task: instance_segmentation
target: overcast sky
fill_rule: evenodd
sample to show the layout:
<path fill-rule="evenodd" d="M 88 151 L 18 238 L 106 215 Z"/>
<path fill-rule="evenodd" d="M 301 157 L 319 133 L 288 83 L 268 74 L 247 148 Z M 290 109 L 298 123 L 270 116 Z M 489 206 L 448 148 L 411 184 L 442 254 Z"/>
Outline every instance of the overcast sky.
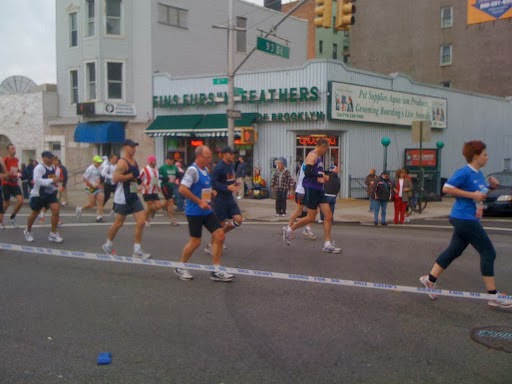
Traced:
<path fill-rule="evenodd" d="M 9 76 L 18 75 L 27 76 L 38 84 L 56 82 L 55 33 L 55 0 L 0 0 L 0 83 Z M 262 6 L 264 0 L 246 0 Z M 291 2 L 286 0 L 282 3 Z"/>

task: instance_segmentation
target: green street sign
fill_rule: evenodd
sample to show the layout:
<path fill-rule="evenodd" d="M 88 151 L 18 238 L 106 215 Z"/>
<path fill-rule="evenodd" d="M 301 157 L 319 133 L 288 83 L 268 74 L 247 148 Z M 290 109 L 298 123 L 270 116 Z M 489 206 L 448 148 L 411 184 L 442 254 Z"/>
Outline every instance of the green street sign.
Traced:
<path fill-rule="evenodd" d="M 261 37 L 257 37 L 257 50 L 259 50 L 269 54 L 279 56 L 288 59 L 290 55 L 290 48 Z"/>
<path fill-rule="evenodd" d="M 235 87 L 234 90 L 234 94 L 235 96 L 242 95 L 243 95 L 244 91 L 244 89 L 242 88 Z"/>
<path fill-rule="evenodd" d="M 228 84 L 228 78 L 214 78 L 213 81 L 213 85 L 221 85 Z"/>

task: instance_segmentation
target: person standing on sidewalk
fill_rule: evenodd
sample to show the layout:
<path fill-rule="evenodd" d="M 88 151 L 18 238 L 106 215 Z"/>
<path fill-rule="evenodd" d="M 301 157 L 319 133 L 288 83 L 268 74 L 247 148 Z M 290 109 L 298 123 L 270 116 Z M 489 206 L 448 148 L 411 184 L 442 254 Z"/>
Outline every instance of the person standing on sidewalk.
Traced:
<path fill-rule="evenodd" d="M 395 179 L 393 183 L 394 201 L 394 224 L 403 224 L 405 219 L 405 215 L 410 197 L 412 196 L 412 184 L 411 180 L 406 177 L 407 173 L 405 169 L 399 169 L 396 173 Z"/>
<path fill-rule="evenodd" d="M 378 225 L 379 210 L 381 210 L 381 225 L 385 226 L 387 225 L 386 218 L 386 214 L 388 201 L 392 200 L 393 194 L 393 187 L 392 183 L 389 179 L 389 174 L 387 171 L 383 171 L 379 179 L 375 184 L 374 191 L 374 225 Z"/>
<path fill-rule="evenodd" d="M 30 206 L 32 211 L 27 220 L 27 226 L 24 232 L 26 242 L 33 242 L 32 227 L 37 217 L 43 209 L 50 209 L 52 213 L 51 222 L 51 231 L 48 237 L 49 242 L 62 243 L 64 239 L 57 233 L 57 228 L 59 220 L 60 208 L 57 196 L 58 191 L 57 187 L 58 183 L 58 177 L 55 173 L 55 168 L 53 164 L 53 154 L 47 150 L 42 153 L 42 162 L 35 167 L 34 172 L 34 186 L 30 193 Z"/>
<path fill-rule="evenodd" d="M 106 243 L 101 247 L 106 254 L 113 255 L 117 254 L 113 248 L 113 241 L 119 230 L 123 225 L 128 215 L 132 214 L 135 220 L 135 234 L 132 258 L 148 259 L 151 255 L 143 251 L 141 247 L 142 238 L 145 222 L 145 214 L 143 205 L 138 196 L 138 192 L 140 187 L 139 169 L 135 158 L 136 148 L 139 144 L 130 139 L 126 139 L 123 144 L 124 156 L 117 163 L 113 176 L 113 180 L 117 185 L 114 197 L 114 210 L 116 214 L 114 222 L 108 231 Z"/>
<path fill-rule="evenodd" d="M 332 165 L 327 173 L 326 173 L 329 177 L 329 181 L 324 184 L 324 190 L 327 202 L 328 203 L 333 216 L 333 223 L 334 221 L 334 213 L 336 204 L 337 196 L 339 192 L 341 187 L 341 183 L 340 179 L 338 175 L 339 170 L 337 166 Z M 321 210 L 320 213 L 320 219 L 323 223 L 324 219 L 325 218 Z"/>
<path fill-rule="evenodd" d="M 171 153 L 168 153 L 167 157 L 164 164 L 159 169 L 159 173 L 161 181 L 161 187 L 164 198 L 165 199 L 164 208 L 166 208 L 171 225 L 177 226 L 178 224 L 174 217 L 174 201 L 175 191 L 179 186 L 175 184 L 179 176 L 179 172 L 173 157 Z"/>
<path fill-rule="evenodd" d="M 365 180 L 365 184 L 367 187 L 367 192 L 369 199 L 369 212 L 373 212 L 374 208 L 374 191 L 377 180 L 378 180 L 378 176 L 376 174 L 376 170 L 372 168 L 371 168 L 368 175 L 366 176 Z"/>
<path fill-rule="evenodd" d="M 237 199 L 242 199 L 245 195 L 245 179 L 247 175 L 247 165 L 243 157 L 241 155 L 238 160 L 238 164 L 236 168 L 236 182 L 240 185 L 240 189 L 237 193 Z"/>
<path fill-rule="evenodd" d="M 212 189 L 212 184 L 207 166 L 212 160 L 212 152 L 207 146 L 198 146 L 195 151 L 195 161 L 187 170 L 182 180 L 180 187 L 180 192 L 187 200 L 185 209 L 185 213 L 189 224 L 189 240 L 183 249 L 180 262 L 187 263 L 194 252 L 201 244 L 202 232 L 203 225 L 212 235 L 213 240 L 211 253 L 215 270 L 211 272 L 211 279 L 215 281 L 229 282 L 233 280 L 234 276 L 224 271 L 220 271 L 220 264 L 225 236 L 225 234 L 218 219 L 210 206 L 211 198 L 216 193 Z M 181 280 L 192 280 L 193 277 L 188 270 L 181 268 L 176 268 L 175 272 Z"/>
<path fill-rule="evenodd" d="M 10 205 L 11 196 L 16 198 L 16 204 L 10 217 L 10 222 L 13 227 L 18 227 L 16 223 L 16 216 L 22 206 L 24 201 L 21 189 L 18 183 L 19 177 L 19 160 L 16 156 L 16 147 L 11 143 L 7 145 L 8 156 L 3 159 L 6 168 L 7 176 L 2 180 L 3 206 L 4 213 L 6 213 Z"/>
<path fill-rule="evenodd" d="M 287 200 L 288 194 L 293 182 L 290 172 L 284 165 L 283 161 L 279 159 L 275 161 L 276 165 L 276 170 L 272 176 L 271 185 L 271 190 L 276 191 L 276 203 L 275 201 L 276 216 L 286 217 Z"/>
<path fill-rule="evenodd" d="M 482 202 L 486 199 L 489 188 L 494 189 L 498 186 L 498 181 L 492 176 L 487 183 L 480 169 L 486 166 L 488 158 L 485 144 L 481 141 L 469 141 L 464 144 L 462 153 L 467 162 L 466 166 L 456 171 L 452 177 L 444 184 L 443 192 L 456 197 L 449 219 L 450 224 L 455 228 L 449 246 L 438 257 L 429 274 L 419 277 L 420 283 L 428 289 L 434 289 L 437 281 L 440 276 L 453 261 L 459 257 L 470 243 L 480 255 L 480 268 L 484 283 L 489 294 L 493 295 L 497 298 L 488 301 L 488 305 L 493 308 L 512 309 L 512 301 L 506 301 L 499 298 L 494 276 L 494 263 L 496 256 L 496 252 L 492 243 L 480 222 L 482 214 Z M 435 294 L 428 294 L 432 301 L 436 299 Z"/>
<path fill-rule="evenodd" d="M 309 152 L 303 165 L 304 175 L 303 185 L 305 189 L 305 197 L 304 204 L 308 210 L 307 216 L 301 219 L 296 223 L 282 228 L 283 239 L 287 245 L 291 245 L 291 241 L 293 237 L 293 231 L 314 221 L 317 213 L 317 209 L 320 208 L 324 215 L 324 246 L 322 251 L 328 253 L 340 253 L 341 249 L 336 247 L 331 240 L 331 236 L 332 214 L 324 194 L 324 183 L 328 181 L 329 177 L 324 174 L 323 161 L 323 157 L 327 152 L 329 148 L 329 143 L 327 139 L 322 138 L 317 141 L 315 149 Z"/>

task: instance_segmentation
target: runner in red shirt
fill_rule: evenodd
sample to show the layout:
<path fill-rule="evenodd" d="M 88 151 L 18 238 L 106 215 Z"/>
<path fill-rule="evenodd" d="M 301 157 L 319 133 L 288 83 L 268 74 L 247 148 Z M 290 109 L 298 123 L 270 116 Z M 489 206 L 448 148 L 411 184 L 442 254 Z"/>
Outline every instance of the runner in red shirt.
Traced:
<path fill-rule="evenodd" d="M 8 144 L 7 148 L 8 154 L 4 159 L 7 173 L 7 177 L 2 180 L 3 205 L 4 213 L 6 213 L 9 206 L 11 197 L 16 197 L 16 204 L 10 217 L 10 223 L 15 227 L 17 227 L 15 218 L 22 206 L 24 201 L 22 192 L 19 183 L 19 159 L 15 157 L 16 153 L 16 147 L 12 144 Z"/>

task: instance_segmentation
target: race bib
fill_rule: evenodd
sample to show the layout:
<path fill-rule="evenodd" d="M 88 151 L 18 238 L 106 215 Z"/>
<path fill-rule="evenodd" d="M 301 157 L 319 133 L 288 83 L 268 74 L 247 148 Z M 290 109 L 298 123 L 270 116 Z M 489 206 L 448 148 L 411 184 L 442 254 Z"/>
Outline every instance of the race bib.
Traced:
<path fill-rule="evenodd" d="M 138 184 L 135 182 L 130 182 L 130 187 L 129 189 L 130 193 L 137 193 L 138 191 Z"/>
<path fill-rule="evenodd" d="M 211 200 L 212 193 L 212 189 L 210 188 L 203 188 L 201 191 L 201 200 L 207 202 L 208 204 Z"/>
<path fill-rule="evenodd" d="M 158 179 L 154 178 L 152 180 L 151 178 L 150 185 L 155 186 L 159 185 L 158 184 Z"/>

